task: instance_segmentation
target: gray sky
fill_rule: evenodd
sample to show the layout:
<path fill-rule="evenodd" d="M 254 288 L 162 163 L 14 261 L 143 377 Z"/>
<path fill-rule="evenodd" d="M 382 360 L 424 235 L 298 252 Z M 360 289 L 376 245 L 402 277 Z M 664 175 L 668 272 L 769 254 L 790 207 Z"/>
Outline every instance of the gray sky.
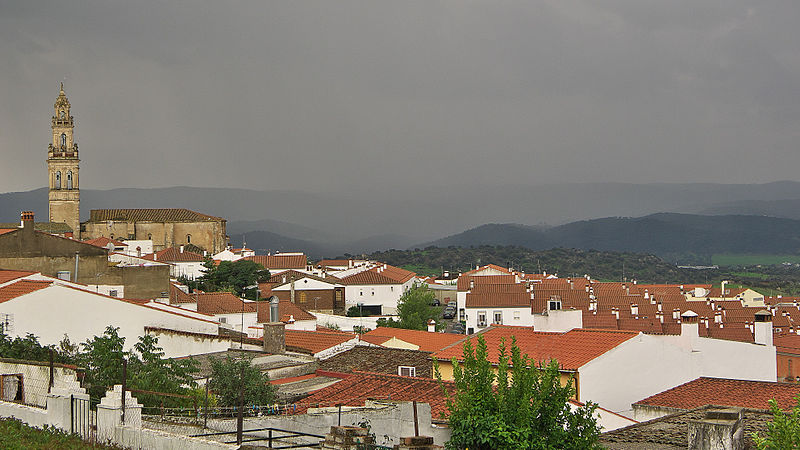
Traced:
<path fill-rule="evenodd" d="M 718 182 L 747 183 L 799 178 L 800 156 L 800 2 L 596 0 L 452 1 L 308 1 L 302 0 L 238 2 L 0 1 L 0 193 L 44 186 L 50 115 L 62 79 L 73 108 L 81 154 L 81 187 L 94 189 L 185 185 L 321 191 L 335 189 L 441 185 L 607 181 L 642 182 Z"/>

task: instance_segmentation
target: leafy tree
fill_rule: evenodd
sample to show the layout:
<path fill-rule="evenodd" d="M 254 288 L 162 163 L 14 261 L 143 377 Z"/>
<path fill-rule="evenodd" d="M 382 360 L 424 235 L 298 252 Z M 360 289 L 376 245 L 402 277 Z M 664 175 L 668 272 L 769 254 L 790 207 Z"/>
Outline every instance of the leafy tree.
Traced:
<path fill-rule="evenodd" d="M 67 357 L 56 351 L 55 346 L 42 346 L 39 342 L 37 337 L 29 333 L 24 337 L 19 337 L 11 338 L 3 332 L 1 325 L 0 328 L 0 357 L 34 361 L 49 361 L 50 351 L 54 350 L 54 362 L 70 362 Z"/>
<path fill-rule="evenodd" d="M 86 368 L 86 376 L 87 389 L 92 397 L 101 398 L 109 387 L 122 383 L 122 362 L 124 357 L 128 360 L 127 375 L 127 388 L 186 395 L 195 385 L 191 375 L 196 369 L 195 361 L 191 360 L 177 360 L 164 357 L 163 349 L 157 345 L 159 339 L 148 335 L 140 336 L 132 352 L 124 351 L 125 338 L 118 335 L 119 328 L 108 326 L 102 336 L 96 336 L 81 345 L 83 351 L 77 357 L 79 364 Z M 137 399 L 145 406 L 157 406 L 163 403 L 167 406 L 179 406 L 185 403 L 174 398 L 149 394 L 136 394 Z"/>
<path fill-rule="evenodd" d="M 210 360 L 212 372 L 209 382 L 209 386 L 218 399 L 218 404 L 222 406 L 235 406 L 239 405 L 240 388 L 244 387 L 244 405 L 265 405 L 273 403 L 276 397 L 274 388 L 269 382 L 269 377 L 251 364 L 251 360 L 247 358 L 234 360 L 229 355 L 226 359 L 214 358 Z"/>
<path fill-rule="evenodd" d="M 197 287 L 201 288 L 207 291 L 228 291 L 240 296 L 245 296 L 253 299 L 257 294 L 256 289 L 246 289 L 246 287 L 254 285 L 258 282 L 263 282 L 268 280 L 270 276 L 269 271 L 264 268 L 261 264 L 248 260 L 241 259 L 236 261 L 223 261 L 218 265 L 215 266 L 212 262 L 207 261 L 204 265 L 206 269 L 205 273 L 198 280 Z"/>
<path fill-rule="evenodd" d="M 404 293 L 398 301 L 398 308 L 399 322 L 392 319 L 383 319 L 378 321 L 378 326 L 383 326 L 419 330 L 426 330 L 428 321 L 432 319 L 437 321 L 437 329 L 444 329 L 445 323 L 439 320 L 441 313 L 441 307 L 432 306 L 435 299 L 435 294 L 425 285 L 413 287 Z"/>
<path fill-rule="evenodd" d="M 767 429 L 764 436 L 757 432 L 751 435 L 758 449 L 783 449 L 800 448 L 800 395 L 795 397 L 798 403 L 794 406 L 790 412 L 785 412 L 779 408 L 775 399 L 769 400 L 770 410 L 773 416 L 773 420 L 767 424 Z"/>
<path fill-rule="evenodd" d="M 568 402 L 575 392 L 571 380 L 562 387 L 557 361 L 551 360 L 547 365 L 533 363 L 527 355 L 523 355 L 513 339 L 509 355 L 504 342 L 500 345 L 499 362 L 496 372 L 489 361 L 487 346 L 482 336 L 478 337 L 477 346 L 473 348 L 470 340 L 464 344 L 462 364 L 453 359 L 454 390 L 445 389 L 452 438 L 447 444 L 448 449 L 593 449 L 598 448 L 599 429 L 594 416 L 596 405 L 589 403 L 573 410 Z M 441 381 L 441 376 L 436 366 L 437 378 Z"/>

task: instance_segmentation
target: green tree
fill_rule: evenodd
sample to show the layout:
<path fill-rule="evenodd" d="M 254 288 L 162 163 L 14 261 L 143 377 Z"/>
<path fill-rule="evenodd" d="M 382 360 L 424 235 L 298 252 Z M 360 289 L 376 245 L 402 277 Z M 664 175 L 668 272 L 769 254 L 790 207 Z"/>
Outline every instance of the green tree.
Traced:
<path fill-rule="evenodd" d="M 250 358 L 245 358 L 236 360 L 229 357 L 224 358 L 214 358 L 210 360 L 212 372 L 209 382 L 209 386 L 218 399 L 218 404 L 222 406 L 237 406 L 239 403 L 240 389 L 244 387 L 244 405 L 265 405 L 273 403 L 276 397 L 274 387 L 270 384 L 268 375 L 262 372 L 257 368 L 252 366 Z"/>
<path fill-rule="evenodd" d="M 108 326 L 102 336 L 96 336 L 81 345 L 83 351 L 77 355 L 78 363 L 86 369 L 85 379 L 90 396 L 100 399 L 111 386 L 122 383 L 122 364 L 123 358 L 128 360 L 127 375 L 127 388 L 183 395 L 187 395 L 195 385 L 191 375 L 197 369 L 194 360 L 177 360 L 164 357 L 163 349 L 157 345 L 158 338 L 147 335 L 141 336 L 131 352 L 124 351 L 125 338 L 118 334 L 119 328 Z M 162 402 L 166 406 L 182 406 L 188 402 L 170 397 L 139 393 L 135 396 L 144 406 L 160 406 Z"/>
<path fill-rule="evenodd" d="M 223 261 L 217 265 L 208 262 L 204 263 L 206 270 L 202 277 L 199 278 L 197 286 L 207 291 L 228 291 L 240 296 L 245 296 L 254 299 L 258 292 L 254 288 L 246 289 L 248 286 L 252 286 L 259 282 L 264 282 L 268 280 L 270 276 L 269 271 L 264 268 L 261 264 L 248 260 L 241 259 L 236 261 Z"/>
<path fill-rule="evenodd" d="M 30 333 L 23 337 L 19 337 L 11 338 L 3 332 L 1 325 L 0 327 L 0 357 L 34 361 L 49 361 L 50 353 L 52 349 L 55 362 L 68 363 L 72 362 L 68 356 L 56 350 L 55 346 L 42 346 L 37 337 Z"/>
<path fill-rule="evenodd" d="M 523 355 L 513 339 L 509 355 L 504 342 L 499 347 L 499 363 L 495 372 L 488 358 L 487 345 L 481 335 L 474 349 L 470 341 L 465 342 L 463 350 L 463 363 L 452 360 L 454 381 L 453 389 L 448 389 L 442 381 L 447 400 L 451 438 L 446 447 L 450 449 L 598 449 L 599 428 L 593 415 L 597 405 L 588 403 L 584 406 L 573 409 L 568 402 L 574 394 L 572 380 L 562 387 L 557 362 L 553 360 L 546 364 L 536 364 Z M 436 366 L 437 378 L 441 381 L 441 376 Z"/>
<path fill-rule="evenodd" d="M 800 395 L 795 397 L 797 403 L 789 413 L 785 412 L 779 408 L 775 399 L 769 400 L 770 410 L 773 416 L 773 420 L 767 424 L 767 429 L 764 435 L 757 432 L 752 434 L 752 438 L 758 449 L 764 450 L 768 449 L 772 450 L 785 449 L 800 448 Z"/>
<path fill-rule="evenodd" d="M 379 319 L 378 326 L 419 330 L 426 330 L 428 321 L 432 319 L 437 322 L 437 330 L 444 328 L 445 323 L 439 320 L 441 315 L 441 307 L 433 306 L 435 295 L 427 286 L 422 285 L 413 287 L 404 293 L 398 301 L 398 310 L 399 322 L 392 319 Z"/>

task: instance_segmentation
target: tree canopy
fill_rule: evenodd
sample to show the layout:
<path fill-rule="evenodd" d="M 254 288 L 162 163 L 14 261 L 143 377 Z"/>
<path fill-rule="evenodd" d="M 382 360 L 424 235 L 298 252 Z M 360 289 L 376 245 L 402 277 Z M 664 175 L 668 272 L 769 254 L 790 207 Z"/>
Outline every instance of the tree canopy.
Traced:
<path fill-rule="evenodd" d="M 571 378 L 566 385 L 562 385 L 557 362 L 553 360 L 546 364 L 536 364 L 520 351 L 514 339 L 509 353 L 503 341 L 499 349 L 499 363 L 495 371 L 488 359 L 488 350 L 484 338 L 480 335 L 474 348 L 470 339 L 464 344 L 462 364 L 453 359 L 454 390 L 445 389 L 450 426 L 452 433 L 451 438 L 447 445 L 448 449 L 592 449 L 599 448 L 598 440 L 600 431 L 593 413 L 597 406 L 588 402 L 585 406 L 571 407 L 569 401 L 575 393 Z M 441 375 L 436 367 L 437 378 L 441 381 Z"/>
<path fill-rule="evenodd" d="M 800 448 L 800 395 L 795 397 L 797 404 L 788 412 L 784 412 L 778 405 L 774 398 L 769 401 L 770 410 L 773 416 L 773 420 L 767 424 L 767 431 L 763 434 L 756 432 L 751 435 L 758 449 L 763 450 L 771 450 Z"/>
<path fill-rule="evenodd" d="M 426 330 L 428 321 L 432 319 L 437 322 L 437 329 L 441 329 L 446 325 L 440 320 L 442 308 L 433 305 L 435 294 L 427 286 L 421 285 L 412 288 L 405 292 L 398 301 L 398 308 L 399 322 L 392 319 L 379 319 L 377 325 L 382 326 L 418 330 Z"/>
<path fill-rule="evenodd" d="M 235 293 L 236 295 L 254 299 L 257 294 L 255 288 L 247 288 L 260 282 L 268 281 L 270 275 L 269 271 L 260 264 L 249 260 L 240 259 L 236 261 L 222 261 L 218 265 L 214 265 L 213 261 L 209 260 L 204 263 L 205 272 L 192 287 L 198 287 L 209 292 L 220 291 L 227 291 Z"/>
<path fill-rule="evenodd" d="M 239 404 L 240 389 L 244 386 L 244 405 L 265 405 L 273 403 L 276 396 L 274 387 L 269 382 L 269 377 L 251 364 L 251 360 L 247 358 L 237 360 L 227 357 L 226 359 L 214 358 L 210 359 L 212 374 L 209 381 L 209 386 L 218 399 L 218 404 L 222 406 L 235 406 Z"/>

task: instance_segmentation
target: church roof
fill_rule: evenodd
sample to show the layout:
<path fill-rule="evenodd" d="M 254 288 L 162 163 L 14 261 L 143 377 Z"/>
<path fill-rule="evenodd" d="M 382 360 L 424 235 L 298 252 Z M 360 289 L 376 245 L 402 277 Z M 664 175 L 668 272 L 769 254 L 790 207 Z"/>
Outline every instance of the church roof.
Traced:
<path fill-rule="evenodd" d="M 165 208 L 161 209 L 91 209 L 89 222 L 121 221 L 140 222 L 206 222 L 225 221 L 225 219 L 181 208 Z"/>

